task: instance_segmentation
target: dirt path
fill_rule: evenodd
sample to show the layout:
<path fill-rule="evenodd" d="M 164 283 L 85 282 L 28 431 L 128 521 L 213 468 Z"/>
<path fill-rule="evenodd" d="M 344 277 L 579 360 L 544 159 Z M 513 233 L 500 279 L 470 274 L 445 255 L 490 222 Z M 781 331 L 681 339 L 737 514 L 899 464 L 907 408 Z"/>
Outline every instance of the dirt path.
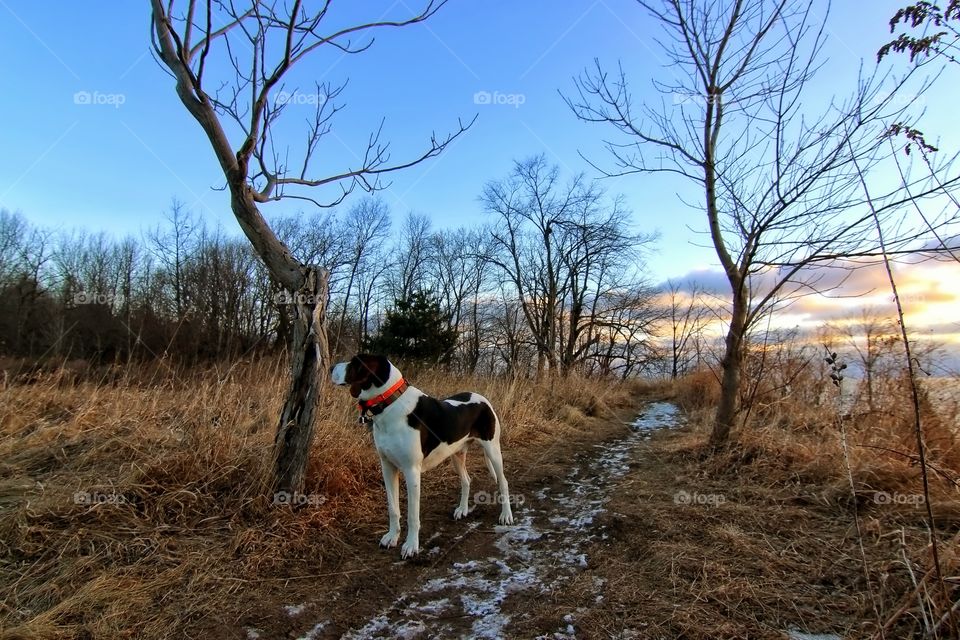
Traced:
<path fill-rule="evenodd" d="M 531 615 L 591 566 L 588 548 L 607 538 L 604 528 L 596 522 L 624 475 L 630 470 L 630 460 L 655 430 L 677 426 L 681 418 L 672 403 L 648 404 L 633 423 L 611 422 L 606 431 L 580 443 L 564 443 L 542 456 L 553 464 L 535 474 L 514 471 L 511 486 L 516 501 L 514 525 L 489 527 L 494 505 L 476 512 L 465 522 L 430 523 L 440 529 L 422 543 L 421 570 L 411 573 L 409 563 L 393 562 L 396 571 L 408 577 L 399 584 L 385 584 L 380 603 L 373 603 L 370 592 L 363 596 L 368 614 L 342 620 L 329 609 L 292 604 L 286 610 L 297 623 L 284 637 L 315 638 L 401 638 L 456 637 L 490 638 L 513 637 L 516 623 L 531 623 Z M 575 607 L 565 614 L 557 613 L 551 627 L 538 629 L 544 638 L 576 638 Z M 247 638 L 277 637 L 255 627 L 246 627 Z M 595 591 L 599 594 L 603 586 L 601 578 L 595 578 Z M 594 595 L 595 603 L 604 596 Z M 584 601 L 579 608 L 593 604 Z"/>

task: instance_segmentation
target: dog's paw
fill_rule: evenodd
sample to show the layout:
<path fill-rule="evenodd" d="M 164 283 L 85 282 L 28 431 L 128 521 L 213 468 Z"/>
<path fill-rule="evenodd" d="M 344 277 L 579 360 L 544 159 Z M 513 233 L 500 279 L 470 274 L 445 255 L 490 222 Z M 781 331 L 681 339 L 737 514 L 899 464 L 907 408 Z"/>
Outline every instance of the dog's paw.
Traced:
<path fill-rule="evenodd" d="M 419 554 L 419 544 L 417 540 L 412 541 L 408 539 L 402 546 L 401 551 L 401 555 L 402 559 L 406 559 L 411 558 Z"/>
<path fill-rule="evenodd" d="M 398 542 L 399 532 L 389 532 L 380 539 L 379 547 L 384 549 L 397 547 Z"/>
<path fill-rule="evenodd" d="M 453 513 L 453 519 L 458 520 L 468 515 L 469 511 L 469 507 L 464 506 L 462 507 L 458 505 L 455 509 Z"/>
<path fill-rule="evenodd" d="M 514 523 L 514 519 L 512 513 L 501 513 L 499 520 L 499 524 L 504 525 L 511 525 Z"/>

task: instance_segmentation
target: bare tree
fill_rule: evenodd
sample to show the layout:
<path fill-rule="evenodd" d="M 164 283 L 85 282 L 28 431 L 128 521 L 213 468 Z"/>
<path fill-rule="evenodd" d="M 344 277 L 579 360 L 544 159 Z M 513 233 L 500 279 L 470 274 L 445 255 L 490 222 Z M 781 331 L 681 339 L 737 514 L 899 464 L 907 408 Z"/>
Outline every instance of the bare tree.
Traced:
<path fill-rule="evenodd" d="M 896 357 L 897 343 L 899 341 L 898 330 L 891 319 L 881 317 L 875 310 L 863 309 L 857 322 L 847 324 L 837 329 L 855 353 L 863 374 L 863 387 L 866 392 L 868 409 L 871 413 L 876 410 L 875 395 L 877 380 L 883 372 L 882 360 Z"/>
<path fill-rule="evenodd" d="M 492 266 L 489 260 L 492 250 L 489 230 L 459 228 L 454 231 L 435 233 L 431 239 L 432 269 L 431 281 L 449 319 L 449 327 L 457 330 L 460 336 L 461 363 L 466 371 L 475 372 L 479 364 L 484 341 L 484 333 L 486 314 L 481 300 Z"/>
<path fill-rule="evenodd" d="M 855 163 L 872 168 L 885 156 L 882 135 L 891 121 L 903 121 L 912 101 L 897 93 L 912 76 L 897 79 L 876 77 L 859 80 L 848 98 L 813 105 L 808 88 L 821 63 L 826 5 L 816 0 L 736 0 L 725 4 L 714 0 L 637 0 L 663 28 L 669 40 L 663 45 L 674 79 L 654 84 L 668 98 L 659 107 L 635 106 L 623 68 L 612 76 L 598 63 L 575 81 L 578 95 L 566 98 L 569 106 L 581 120 L 611 125 L 623 137 L 606 143 L 614 166 L 604 171 L 608 175 L 669 172 L 683 176 L 702 191 L 699 202 L 714 249 L 731 288 L 731 305 L 722 361 L 721 394 L 710 442 L 716 447 L 726 442 L 738 419 L 738 400 L 747 332 L 771 304 L 819 290 L 817 264 L 850 256 L 879 254 L 871 218 L 857 184 Z M 910 196 L 899 186 L 875 199 L 884 225 Z M 903 251 L 917 235 L 902 227 L 891 245 Z M 913 197 L 927 197 L 941 187 L 914 190 Z M 918 96 L 926 86 L 921 82 L 913 91 Z"/>
<path fill-rule="evenodd" d="M 343 233 L 347 237 L 345 250 L 347 273 L 346 289 L 342 299 L 342 307 L 335 336 L 334 345 L 337 350 L 343 348 L 344 332 L 351 299 L 358 289 L 356 310 L 359 327 L 355 345 L 358 345 L 364 336 L 366 322 L 375 284 L 384 268 L 372 269 L 376 274 L 371 278 L 371 262 L 377 260 L 388 237 L 391 223 L 389 210 L 385 202 L 380 199 L 368 198 L 361 201 L 351 208 L 343 226 Z"/>
<path fill-rule="evenodd" d="M 529 335 L 530 331 L 528 325 L 524 320 L 521 304 L 511 297 L 504 296 L 499 307 L 499 314 L 493 319 L 494 331 L 493 351 L 503 363 L 505 369 L 504 373 L 508 376 L 525 376 L 529 375 L 531 367 L 527 353 L 534 342 Z M 491 365 L 491 370 L 495 369 L 495 365 Z"/>
<path fill-rule="evenodd" d="M 184 320 L 188 306 L 185 294 L 184 271 L 187 258 L 195 248 L 200 225 L 191 212 L 186 210 L 183 203 L 174 199 L 165 217 L 167 228 L 156 227 L 148 232 L 147 236 L 153 255 L 164 269 L 164 274 L 172 290 L 175 314 L 178 321 Z"/>
<path fill-rule="evenodd" d="M 298 261 L 267 224 L 258 207 L 283 198 L 300 198 L 325 207 L 340 202 L 358 186 L 369 192 L 382 188 L 384 176 L 435 156 L 467 128 L 463 125 L 445 138 L 432 137 L 428 149 L 418 156 L 396 163 L 390 161 L 389 145 L 380 142 L 381 125 L 370 137 L 360 164 L 326 176 L 315 176 L 310 162 L 341 105 L 336 102 L 344 86 L 316 85 L 317 98 L 299 163 L 291 165 L 289 152 L 273 136 L 276 124 L 290 102 L 270 97 L 284 88 L 289 71 L 318 51 L 335 51 L 338 55 L 359 53 L 371 47 L 373 31 L 421 23 L 436 13 L 446 0 L 429 0 L 421 11 L 406 19 L 330 23 L 330 0 L 311 10 L 300 0 L 284 3 L 269 0 L 252 0 L 241 8 L 233 2 L 187 0 L 185 9 L 173 1 L 151 0 L 152 14 L 151 35 L 157 57 L 175 79 L 178 98 L 201 127 L 223 171 L 233 212 L 242 230 L 276 282 L 295 295 L 290 387 L 279 421 L 275 444 L 276 486 L 281 490 L 296 490 L 302 483 L 313 430 L 315 406 L 327 372 L 328 351 L 325 324 L 325 311 L 328 295 L 328 270 Z M 325 200 L 309 194 L 322 187 L 333 187 L 338 193 Z M 225 68 L 225 77 L 210 77 Z"/>
<path fill-rule="evenodd" d="M 521 162 L 516 162 L 510 176 L 505 180 L 487 183 L 481 198 L 486 209 L 499 217 L 500 224 L 493 231 L 496 253 L 489 259 L 501 269 L 515 289 L 526 322 L 537 345 L 537 369 L 540 374 L 548 365 L 551 370 L 556 369 L 557 313 L 561 298 L 560 279 L 562 248 L 557 248 L 556 223 L 571 214 L 582 195 L 582 178 L 576 178 L 569 186 L 559 184 L 559 168 L 548 166 L 543 155 Z"/>
<path fill-rule="evenodd" d="M 656 235 L 631 233 L 631 214 L 619 197 L 607 203 L 600 191 L 588 190 L 574 215 L 558 223 L 564 237 L 562 257 L 564 298 L 561 313 L 565 322 L 560 323 L 559 339 L 561 372 L 568 372 L 590 354 L 611 326 L 608 321 L 616 306 L 629 299 L 629 304 L 642 304 L 642 297 L 623 298 L 622 292 L 628 291 L 636 293 L 646 290 L 639 283 L 643 251 L 656 240 Z"/>
<path fill-rule="evenodd" d="M 700 298 L 702 292 L 696 284 L 692 283 L 689 291 L 685 291 L 681 284 L 668 280 L 661 294 L 666 297 L 665 313 L 669 334 L 669 357 L 670 375 L 673 380 L 688 372 L 695 357 L 695 346 L 707 322 L 709 311 Z"/>
<path fill-rule="evenodd" d="M 405 218 L 403 226 L 400 231 L 399 241 L 395 244 L 394 253 L 396 264 L 391 268 L 390 297 L 395 300 L 406 300 L 413 294 L 431 288 L 424 285 L 427 273 L 433 260 L 431 241 L 432 234 L 430 218 L 422 214 L 410 211 Z"/>
<path fill-rule="evenodd" d="M 632 287 L 618 288 L 604 296 L 603 308 L 598 311 L 596 320 L 598 327 L 596 345 L 587 356 L 591 369 L 587 372 L 596 373 L 602 376 L 616 375 L 622 379 L 638 375 L 656 356 L 656 350 L 652 338 L 661 315 L 656 303 L 656 291 L 651 287 L 641 283 Z"/>
<path fill-rule="evenodd" d="M 26 238 L 29 233 L 29 225 L 21 213 L 13 213 L 6 209 L 0 209 L 0 281 L 11 282 L 23 269 L 23 253 L 22 248 L 25 244 Z"/>
<path fill-rule="evenodd" d="M 542 155 L 516 163 L 509 177 L 486 184 L 482 197 L 485 208 L 499 218 L 493 230 L 494 249 L 488 259 L 498 267 L 512 286 L 537 347 L 539 373 L 546 368 L 565 374 L 587 354 L 600 338 L 600 310 L 613 299 L 612 294 L 635 283 L 641 250 L 654 237 L 630 233 L 629 214 L 619 199 L 608 200 L 604 192 L 581 175 L 575 176 L 566 184 L 561 184 L 558 166 L 549 166 Z"/>

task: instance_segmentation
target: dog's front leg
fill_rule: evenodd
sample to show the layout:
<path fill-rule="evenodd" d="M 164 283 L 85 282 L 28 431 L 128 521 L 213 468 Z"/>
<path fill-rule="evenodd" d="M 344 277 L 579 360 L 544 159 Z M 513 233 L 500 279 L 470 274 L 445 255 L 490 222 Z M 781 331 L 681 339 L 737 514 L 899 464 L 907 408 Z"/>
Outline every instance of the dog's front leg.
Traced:
<path fill-rule="evenodd" d="M 381 458 L 381 464 L 388 506 L 389 528 L 388 532 L 381 538 L 380 543 L 381 548 L 394 548 L 398 542 L 400 530 L 399 495 L 399 469 L 385 458 Z"/>
<path fill-rule="evenodd" d="M 405 559 L 417 555 L 419 551 L 420 505 L 421 471 L 419 465 L 404 470 L 404 474 L 407 491 L 408 515 L 408 530 L 406 540 L 401 549 L 401 557 Z"/>

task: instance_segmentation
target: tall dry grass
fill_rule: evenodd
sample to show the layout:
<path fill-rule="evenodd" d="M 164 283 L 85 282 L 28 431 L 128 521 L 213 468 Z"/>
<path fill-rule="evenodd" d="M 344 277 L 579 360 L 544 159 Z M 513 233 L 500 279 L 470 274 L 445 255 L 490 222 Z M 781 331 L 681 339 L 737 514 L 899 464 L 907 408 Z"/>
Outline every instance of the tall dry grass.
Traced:
<path fill-rule="evenodd" d="M 268 576 L 291 558 L 336 552 L 356 527 L 382 517 L 380 472 L 369 431 L 356 424 L 356 412 L 345 390 L 332 388 L 324 398 L 303 492 L 313 501 L 305 509 L 276 506 L 271 493 L 271 446 L 285 386 L 286 371 L 280 361 L 262 361 L 176 372 L 158 367 L 114 371 L 103 379 L 77 382 L 74 374 L 35 376 L 29 384 L 7 384 L 0 392 L 0 638 L 160 638 L 192 625 L 259 576 Z M 531 445 L 589 426 L 592 416 L 605 416 L 630 402 L 637 388 L 574 378 L 541 383 L 510 379 L 466 379 L 435 372 L 406 372 L 412 383 L 438 397 L 471 388 L 491 398 L 501 418 L 509 460 L 516 464 L 532 453 Z M 323 545 L 324 536 L 334 537 L 340 544 Z"/>
<path fill-rule="evenodd" d="M 850 522 L 849 542 L 836 552 L 849 561 L 862 541 L 871 554 L 867 571 L 873 583 L 880 586 L 878 629 L 885 626 L 883 637 L 903 637 L 903 633 L 949 638 L 948 621 L 943 617 L 960 599 L 960 584 L 955 577 L 949 579 L 949 601 L 943 603 L 932 567 L 930 536 L 925 507 L 928 498 L 934 514 L 943 570 L 948 577 L 960 575 L 960 410 L 957 394 L 944 396 L 937 387 L 942 381 L 920 385 L 921 418 L 930 480 L 929 496 L 924 496 L 917 453 L 911 391 L 906 375 L 894 374 L 876 381 L 874 408 L 869 409 L 861 382 L 844 379 L 844 393 L 815 371 L 790 376 L 790 384 L 784 384 L 784 371 L 772 370 L 758 382 L 753 405 L 741 413 L 745 424 L 733 434 L 731 445 L 714 455 L 706 445 L 719 391 L 715 374 L 701 370 L 674 383 L 674 395 L 689 417 L 692 430 L 675 444 L 676 459 L 697 459 L 700 472 L 756 499 L 779 501 L 831 510 L 839 521 Z M 846 457 L 841 442 L 841 423 L 846 432 L 849 449 Z M 854 525 L 858 517 L 865 528 L 859 539 Z"/>
<path fill-rule="evenodd" d="M 754 466 L 758 475 L 770 480 L 794 479 L 826 486 L 836 482 L 841 492 L 845 492 L 845 475 L 839 436 L 838 420 L 843 420 L 852 446 L 851 463 L 861 489 L 866 493 L 880 491 L 917 491 L 917 462 L 910 391 L 903 376 L 879 381 L 875 410 L 869 411 L 857 389 L 840 399 L 838 390 L 827 382 L 812 377 L 807 381 L 799 381 L 787 390 L 780 388 L 759 394 L 729 452 L 716 458 L 722 466 L 734 460 L 737 473 L 749 473 Z M 921 388 L 921 408 L 924 436 L 932 472 L 939 478 L 937 493 L 950 503 L 956 498 L 960 476 L 960 411 L 955 401 L 937 402 Z M 720 388 L 711 372 L 698 372 L 677 383 L 675 394 L 679 403 L 687 409 L 702 434 L 709 429 Z M 858 385 L 852 379 L 843 384 Z"/>

